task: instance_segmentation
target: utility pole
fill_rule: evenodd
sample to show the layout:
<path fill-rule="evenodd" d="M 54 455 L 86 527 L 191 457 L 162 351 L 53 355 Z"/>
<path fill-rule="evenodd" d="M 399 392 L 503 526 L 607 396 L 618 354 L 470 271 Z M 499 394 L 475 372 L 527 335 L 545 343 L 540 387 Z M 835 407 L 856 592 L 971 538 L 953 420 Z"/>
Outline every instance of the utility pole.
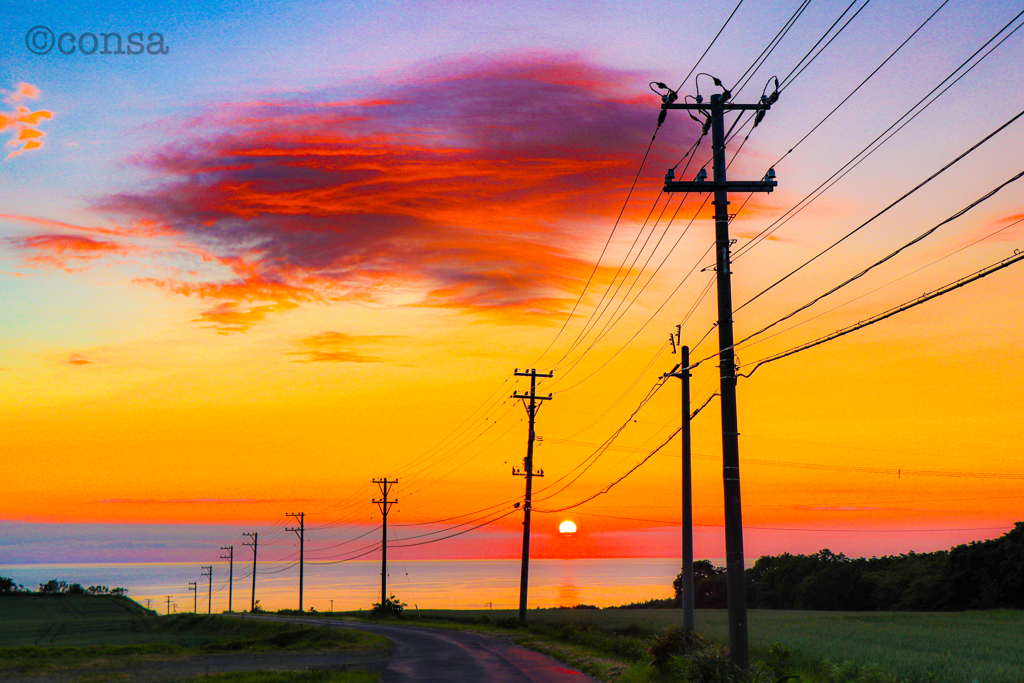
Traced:
<path fill-rule="evenodd" d="M 690 411 L 690 374 L 689 346 L 680 346 L 681 325 L 677 325 L 677 332 L 669 335 L 674 355 L 678 347 L 681 355 L 678 370 L 668 373 L 663 377 L 677 377 L 681 378 L 682 392 L 681 430 L 682 448 L 681 484 L 682 490 L 682 582 L 680 587 L 683 630 L 690 632 L 695 632 L 695 605 L 694 600 L 693 549 L 692 490 Z"/>
<path fill-rule="evenodd" d="M 146 599 L 147 605 L 147 610 L 150 610 L 151 608 L 151 599 L 149 598 Z"/>
<path fill-rule="evenodd" d="M 258 532 L 251 533 L 243 533 L 242 535 L 252 538 L 251 542 L 246 541 L 241 544 L 244 546 L 248 546 L 252 547 L 254 555 L 253 560 L 252 592 L 251 601 L 251 607 L 250 612 L 254 612 L 256 603 L 255 592 L 256 586 L 257 564 Z"/>
<path fill-rule="evenodd" d="M 167 605 L 166 610 L 166 614 L 170 616 L 171 597 L 173 596 L 167 595 L 166 598 Z"/>
<path fill-rule="evenodd" d="M 208 614 L 212 614 L 212 565 L 210 566 L 202 566 L 201 568 L 204 570 L 201 576 L 209 577 L 208 592 Z"/>
<path fill-rule="evenodd" d="M 397 500 L 388 501 L 388 495 L 391 488 L 398 480 L 388 480 L 386 477 L 382 479 L 372 479 L 373 483 L 378 485 L 381 492 L 382 498 L 373 500 L 380 510 L 383 518 L 382 527 L 382 559 L 381 582 L 381 616 L 387 616 L 387 516 L 391 506 L 395 504 Z"/>
<path fill-rule="evenodd" d="M 299 527 L 295 528 L 286 528 L 286 531 L 291 531 L 296 533 L 300 542 L 300 555 L 299 566 L 300 570 L 299 583 L 299 611 L 303 612 L 303 591 L 304 569 L 304 511 L 297 513 L 286 513 L 286 516 L 290 516 L 296 518 L 299 523 Z"/>
<path fill-rule="evenodd" d="M 755 111 L 755 128 L 778 97 L 777 89 L 756 104 L 730 103 L 731 93 L 723 87 L 723 93 L 710 96 L 710 106 L 705 107 L 699 97 L 693 102 L 676 103 L 677 95 L 673 90 L 663 96 L 662 119 L 668 109 L 698 110 L 711 122 L 714 181 L 706 182 L 706 171 L 702 168 L 695 181 L 675 181 L 672 168 L 666 174 L 664 192 L 713 192 L 715 209 L 716 259 L 723 457 L 723 465 L 729 635 L 731 661 L 744 670 L 750 667 L 747 612 L 745 590 L 742 515 L 739 472 L 738 423 L 736 397 L 737 370 L 735 362 L 732 312 L 731 271 L 728 201 L 729 192 L 770 192 L 777 186 L 774 169 L 770 169 L 761 181 L 727 181 L 724 117 L 726 111 Z M 720 81 L 713 79 L 716 85 L 721 86 Z"/>
<path fill-rule="evenodd" d="M 532 480 L 534 476 L 543 477 L 543 470 L 534 473 L 533 464 L 533 455 L 535 436 L 535 420 L 538 408 L 544 400 L 552 400 L 552 393 L 545 397 L 536 395 L 536 378 L 552 378 L 554 373 L 537 373 L 536 369 L 520 372 L 517 367 L 513 375 L 531 378 L 530 394 L 513 393 L 512 398 L 522 400 L 527 410 L 529 421 L 527 452 L 524 462 L 524 469 L 520 471 L 513 467 L 513 476 L 526 476 L 526 488 L 524 504 L 524 523 L 519 614 L 519 623 L 526 624 L 530 547 L 530 531 L 532 496 Z"/>
<path fill-rule="evenodd" d="M 219 549 L 230 551 L 228 556 L 221 555 L 219 559 L 225 559 L 229 560 L 229 580 L 228 584 L 229 590 L 229 605 L 228 612 L 232 613 L 233 595 L 233 546 L 222 547 Z"/>
<path fill-rule="evenodd" d="M 188 590 L 194 593 L 194 608 L 193 613 L 197 613 L 197 582 L 189 582 Z"/>

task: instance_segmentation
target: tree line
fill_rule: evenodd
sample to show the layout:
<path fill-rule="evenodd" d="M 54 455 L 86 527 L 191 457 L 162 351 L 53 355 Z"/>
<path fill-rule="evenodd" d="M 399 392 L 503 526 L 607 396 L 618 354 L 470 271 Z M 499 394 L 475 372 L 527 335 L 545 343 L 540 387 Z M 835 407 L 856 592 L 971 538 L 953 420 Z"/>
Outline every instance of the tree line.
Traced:
<path fill-rule="evenodd" d="M 779 609 L 868 611 L 876 610 L 923 611 L 952 611 L 972 609 L 1024 608 L 1024 522 L 1017 522 L 1012 530 L 997 539 L 968 543 L 945 551 L 867 558 L 850 558 L 825 549 L 811 555 L 791 555 L 763 556 L 745 572 L 748 605 L 752 608 Z M 727 604 L 725 569 L 703 560 L 694 563 L 694 597 L 697 608 L 725 608 Z M 680 574 L 674 581 L 675 595 L 674 606 L 680 606 L 682 578 Z"/>
<path fill-rule="evenodd" d="M 98 595 L 106 595 L 123 596 L 128 592 L 128 588 L 118 587 L 110 588 L 102 585 L 85 587 L 81 584 L 52 579 L 44 583 L 40 583 L 37 593 L 42 594 Z M 0 595 L 20 593 L 34 593 L 27 589 L 21 584 L 16 583 L 12 578 L 0 576 Z"/>

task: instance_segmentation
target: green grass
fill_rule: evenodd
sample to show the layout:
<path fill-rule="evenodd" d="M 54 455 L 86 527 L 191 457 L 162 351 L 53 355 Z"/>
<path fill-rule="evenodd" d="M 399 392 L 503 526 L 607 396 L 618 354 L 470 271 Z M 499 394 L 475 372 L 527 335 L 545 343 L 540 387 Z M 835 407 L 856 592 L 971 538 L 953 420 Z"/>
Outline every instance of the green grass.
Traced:
<path fill-rule="evenodd" d="M 17 595 L 0 597 L 0 659 L 110 655 L 161 654 L 184 654 L 195 651 L 255 651 L 345 649 L 379 649 L 389 647 L 388 641 L 378 636 L 348 630 L 277 623 L 220 616 L 185 614 L 158 616 L 126 598 L 103 596 L 72 596 Z"/>
<path fill-rule="evenodd" d="M 847 662 L 876 668 L 902 681 L 948 683 L 1007 683 L 1024 681 L 1024 612 L 1008 610 L 950 613 L 868 613 L 750 610 L 749 617 L 752 650 L 755 658 L 766 658 L 769 645 L 778 642 L 800 653 L 793 658 L 793 667 L 809 681 L 853 681 L 886 680 L 885 676 L 849 670 L 841 672 L 825 664 Z M 679 610 L 530 610 L 528 617 L 541 636 L 619 657 L 623 661 L 636 661 L 626 655 L 636 644 L 678 622 Z M 407 614 L 409 620 L 451 620 L 485 630 L 511 625 L 517 614 L 511 610 L 421 610 Z M 711 640 L 724 643 L 728 640 L 725 610 L 698 610 L 697 625 Z M 602 634 L 616 634 L 622 642 L 617 646 L 610 646 Z M 559 625 L 576 626 L 559 634 Z"/>
<path fill-rule="evenodd" d="M 6 646 L 49 645 L 89 645 L 120 644 L 128 642 L 145 642 L 154 618 L 153 614 L 128 598 L 108 596 L 49 595 L 31 594 L 0 596 L 0 643 Z"/>

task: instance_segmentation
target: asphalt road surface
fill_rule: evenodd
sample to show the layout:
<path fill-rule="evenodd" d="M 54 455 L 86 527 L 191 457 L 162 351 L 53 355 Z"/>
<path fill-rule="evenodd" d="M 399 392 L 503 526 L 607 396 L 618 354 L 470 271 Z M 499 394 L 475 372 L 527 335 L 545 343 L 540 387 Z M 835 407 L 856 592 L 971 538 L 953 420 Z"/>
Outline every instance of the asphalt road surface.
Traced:
<path fill-rule="evenodd" d="M 514 645 L 507 639 L 460 631 L 389 625 L 319 618 L 311 619 L 284 617 L 251 617 L 315 625 L 324 625 L 361 630 L 384 636 L 393 642 L 392 658 L 383 671 L 383 683 L 596 683 L 594 679 L 542 654 Z"/>

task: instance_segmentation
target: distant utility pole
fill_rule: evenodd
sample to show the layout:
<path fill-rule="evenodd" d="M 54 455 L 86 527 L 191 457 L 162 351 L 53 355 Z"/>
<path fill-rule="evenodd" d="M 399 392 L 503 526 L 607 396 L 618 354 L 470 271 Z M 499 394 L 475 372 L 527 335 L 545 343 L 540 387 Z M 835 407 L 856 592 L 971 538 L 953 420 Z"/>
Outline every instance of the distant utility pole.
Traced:
<path fill-rule="evenodd" d="M 166 598 L 167 607 L 166 608 L 166 614 L 170 616 L 171 601 L 171 597 L 173 596 L 168 595 Z"/>
<path fill-rule="evenodd" d="M 524 504 L 524 527 L 519 611 L 519 622 L 526 624 L 529 568 L 531 507 L 532 503 L 532 480 L 534 476 L 543 477 L 543 470 L 533 472 L 533 453 L 535 436 L 535 421 L 537 410 L 543 401 L 552 399 L 551 393 L 546 397 L 536 395 L 536 378 L 552 378 L 554 373 L 538 374 L 535 368 L 521 373 L 517 368 L 513 375 L 531 378 L 530 394 L 513 393 L 512 398 L 522 399 L 528 413 L 529 425 L 527 451 L 522 472 L 513 467 L 513 476 L 526 476 L 526 488 Z"/>
<path fill-rule="evenodd" d="M 147 605 L 147 610 L 151 609 L 151 599 L 149 598 L 146 599 Z"/>
<path fill-rule="evenodd" d="M 212 565 L 210 566 L 204 566 L 200 567 L 205 571 L 201 575 L 209 578 L 208 591 L 208 614 L 212 614 Z"/>
<path fill-rule="evenodd" d="M 230 551 L 228 556 L 221 555 L 219 559 L 225 559 L 229 560 L 229 580 L 228 584 L 229 590 L 229 604 L 228 613 L 232 612 L 233 588 L 233 546 L 222 547 L 219 549 Z"/>
<path fill-rule="evenodd" d="M 242 535 L 252 538 L 251 542 L 246 541 L 242 543 L 242 545 L 252 547 L 254 555 L 253 560 L 252 591 L 251 602 L 251 612 L 255 611 L 256 602 L 255 593 L 256 586 L 257 564 L 258 536 L 258 532 L 254 532 L 252 533 L 243 533 Z"/>
<path fill-rule="evenodd" d="M 296 518 L 300 525 L 296 528 L 286 528 L 286 531 L 291 531 L 296 533 L 300 542 L 300 555 L 299 566 L 300 570 L 299 583 L 299 611 L 303 612 L 303 592 L 304 570 L 304 511 L 297 513 L 286 513 L 286 516 L 290 516 Z"/>
<path fill-rule="evenodd" d="M 397 500 L 388 501 L 388 495 L 392 487 L 398 480 L 388 480 L 386 477 L 382 479 L 372 479 L 373 483 L 379 486 L 382 498 L 373 500 L 381 512 L 383 518 L 382 527 L 382 559 L 381 582 L 381 616 L 387 615 L 387 516 L 391 506 L 395 504 Z"/>
<path fill-rule="evenodd" d="M 678 347 L 681 355 L 677 372 L 668 373 L 664 377 L 680 377 L 682 386 L 682 409 L 681 413 L 682 461 L 681 483 L 682 489 L 682 581 L 680 588 L 683 630 L 690 632 L 695 632 L 695 606 L 694 599 L 692 493 L 690 410 L 690 374 L 689 346 L 680 346 L 681 325 L 677 325 L 677 332 L 669 335 L 674 354 Z"/>
<path fill-rule="evenodd" d="M 193 613 L 197 613 L 197 582 L 189 582 L 188 590 L 194 593 L 194 608 Z"/>
<path fill-rule="evenodd" d="M 695 181 L 675 181 L 673 169 L 666 174 L 664 192 L 713 192 L 715 208 L 719 346 L 723 451 L 723 464 L 729 639 L 732 662 L 745 670 L 750 666 L 747 612 L 744 579 L 743 531 L 739 472 L 738 425 L 736 398 L 737 369 L 735 362 L 732 312 L 731 271 L 728 201 L 729 192 L 770 192 L 777 186 L 774 169 L 770 169 L 762 181 L 727 181 L 724 117 L 726 111 L 756 111 L 755 126 L 763 119 L 765 113 L 778 98 L 777 90 L 756 104 L 730 104 L 731 93 L 727 90 L 711 96 L 710 106 L 704 106 L 701 101 L 676 103 L 677 94 L 671 91 L 663 97 L 662 116 L 669 109 L 697 110 L 711 121 L 714 181 L 706 182 L 706 172 L 702 168 Z"/>

